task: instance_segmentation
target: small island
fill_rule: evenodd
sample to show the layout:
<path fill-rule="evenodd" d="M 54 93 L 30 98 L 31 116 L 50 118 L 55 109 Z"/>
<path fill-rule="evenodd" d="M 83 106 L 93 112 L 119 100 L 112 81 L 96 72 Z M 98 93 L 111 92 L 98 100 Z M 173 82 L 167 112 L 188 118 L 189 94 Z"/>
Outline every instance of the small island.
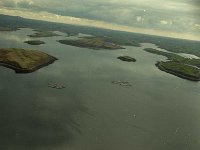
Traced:
<path fill-rule="evenodd" d="M 121 61 L 132 62 L 136 62 L 136 59 L 129 56 L 119 56 L 118 59 L 123 60 Z"/>
<path fill-rule="evenodd" d="M 45 44 L 45 42 L 38 40 L 31 40 L 29 41 L 28 41 L 23 42 L 31 45 L 38 45 Z"/>
<path fill-rule="evenodd" d="M 58 59 L 54 57 L 45 53 L 35 50 L 30 50 L 11 48 L 0 48 L 0 65 L 15 70 L 16 73 L 29 73 L 33 72 L 37 70 L 54 62 L 54 61 Z"/>
<path fill-rule="evenodd" d="M 109 42 L 108 42 L 101 38 L 95 37 L 86 37 L 76 40 L 61 40 L 57 41 L 61 43 L 62 44 L 63 44 L 79 47 L 87 48 L 97 50 L 104 49 L 111 50 L 124 49 L 124 48 L 116 44 Z"/>
<path fill-rule="evenodd" d="M 33 30 L 37 32 L 31 35 L 27 35 L 30 37 L 36 38 L 43 37 L 48 37 L 59 36 L 61 36 L 51 31 L 47 31 Z"/>
<path fill-rule="evenodd" d="M 200 59 L 196 59 L 194 58 L 192 59 L 183 57 L 177 54 L 168 52 L 161 51 L 154 49 L 150 48 L 146 48 L 145 51 L 156 54 L 164 56 L 165 56 L 169 59 L 166 61 L 160 61 L 155 64 L 159 69 L 166 72 L 182 78 L 193 81 L 200 81 Z"/>

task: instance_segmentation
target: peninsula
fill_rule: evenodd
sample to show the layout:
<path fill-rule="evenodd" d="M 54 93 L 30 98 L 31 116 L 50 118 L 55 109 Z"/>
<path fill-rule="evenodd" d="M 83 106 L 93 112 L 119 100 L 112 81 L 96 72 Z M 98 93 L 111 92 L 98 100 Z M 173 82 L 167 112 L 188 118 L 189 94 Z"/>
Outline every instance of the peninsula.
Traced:
<path fill-rule="evenodd" d="M 164 61 L 160 61 L 156 63 L 156 66 L 161 70 L 174 75 L 188 80 L 195 81 L 200 81 L 200 59 L 194 59 L 186 58 L 174 53 L 167 52 L 161 51 L 154 49 L 150 48 L 146 48 L 145 51 L 155 54 L 164 56 L 168 58 L 168 60 Z"/>
<path fill-rule="evenodd" d="M 33 72 L 37 70 L 54 62 L 54 61 L 58 59 L 54 57 L 42 52 L 34 50 L 30 50 L 11 48 L 0 48 L 0 65 L 15 70 L 16 73 L 29 73 Z"/>
<path fill-rule="evenodd" d="M 81 38 L 77 40 L 60 40 L 57 42 L 61 42 L 59 43 L 73 46 L 86 48 L 98 50 L 102 49 L 113 50 L 120 49 L 124 49 L 124 48 L 114 43 L 105 41 L 103 38 L 93 37 L 83 37 L 85 38 Z"/>

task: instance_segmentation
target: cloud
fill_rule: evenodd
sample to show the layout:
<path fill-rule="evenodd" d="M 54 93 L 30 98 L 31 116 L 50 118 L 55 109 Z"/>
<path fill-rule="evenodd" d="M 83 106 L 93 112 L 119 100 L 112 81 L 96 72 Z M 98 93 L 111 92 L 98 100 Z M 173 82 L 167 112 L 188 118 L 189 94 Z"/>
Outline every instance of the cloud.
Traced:
<path fill-rule="evenodd" d="M 196 24 L 194 25 L 195 27 L 196 28 L 200 30 L 200 24 Z"/>
<path fill-rule="evenodd" d="M 46 12 L 57 15 L 64 16 L 70 16 L 75 18 L 79 18 L 91 20 L 96 20 L 124 26 L 146 29 L 150 29 L 167 31 L 183 33 L 185 32 L 189 32 L 193 34 L 199 35 L 200 31 L 193 25 L 200 24 L 200 4 L 199 0 L 150 0 L 152 1 L 146 0 L 97 0 L 61 0 L 57 1 L 53 0 L 1 0 L 0 6 L 8 8 L 17 9 L 29 9 L 29 11 Z"/>
<path fill-rule="evenodd" d="M 143 22 L 144 20 L 141 16 L 137 16 L 136 18 L 137 22 Z"/>
<path fill-rule="evenodd" d="M 165 20 L 161 20 L 160 23 L 163 25 L 167 25 L 169 23 Z"/>
<path fill-rule="evenodd" d="M 18 9 L 20 10 L 14 9 L 1 8 L 0 10 L 0 14 L 4 14 L 14 16 L 20 16 L 26 18 L 41 20 L 49 21 L 53 22 L 57 22 L 69 24 L 79 25 L 86 26 L 90 26 L 94 27 L 103 28 L 114 30 L 124 31 L 129 32 L 141 33 L 155 35 L 171 37 L 178 38 L 191 39 L 196 40 L 200 40 L 199 36 L 194 35 L 188 32 L 182 33 L 173 32 L 169 31 L 157 30 L 152 29 L 148 29 L 133 27 L 106 22 L 102 21 L 87 19 L 73 17 L 69 16 L 65 16 L 57 15 L 52 13 L 44 12 L 36 12 L 30 11 L 27 9 L 22 9 L 24 10 Z"/>

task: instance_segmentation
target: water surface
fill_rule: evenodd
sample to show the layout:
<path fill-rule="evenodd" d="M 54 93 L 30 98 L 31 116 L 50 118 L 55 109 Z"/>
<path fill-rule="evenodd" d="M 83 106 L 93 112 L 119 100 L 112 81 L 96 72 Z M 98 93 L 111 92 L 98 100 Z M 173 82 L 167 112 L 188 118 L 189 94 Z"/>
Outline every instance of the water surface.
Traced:
<path fill-rule="evenodd" d="M 23 43 L 24 41 L 34 39 L 27 36 L 34 32 L 30 29 L 22 29 L 15 32 L 0 32 L 0 43 L 1 47 L 13 47 L 35 49 L 48 53 L 58 58 L 58 61 L 31 74 L 15 74 L 14 71 L 0 66 L 0 146 L 2 150 L 67 150 L 163 150 L 200 150 L 200 83 L 188 81 L 166 73 L 161 71 L 155 67 L 155 62 L 166 58 L 143 51 L 143 48 L 152 47 L 147 44 L 142 47 L 128 47 L 124 50 L 118 50 L 114 51 L 104 50 L 98 51 L 85 48 L 81 48 L 60 44 L 56 40 L 67 39 L 65 35 L 54 37 L 38 38 L 47 44 L 36 46 Z M 134 63 L 129 63 L 121 61 L 116 58 L 121 55 L 130 55 L 138 60 Z M 60 90 L 52 89 L 47 87 L 49 82 L 57 82 L 66 85 L 66 89 Z M 115 80 L 127 81 L 131 83 L 132 87 L 125 87 L 110 83 Z"/>

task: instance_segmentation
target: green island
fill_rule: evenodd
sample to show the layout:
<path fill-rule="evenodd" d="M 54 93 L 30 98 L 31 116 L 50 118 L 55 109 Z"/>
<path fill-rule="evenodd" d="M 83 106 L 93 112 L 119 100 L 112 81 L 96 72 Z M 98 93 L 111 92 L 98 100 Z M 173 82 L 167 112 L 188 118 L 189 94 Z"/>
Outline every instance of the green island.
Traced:
<path fill-rule="evenodd" d="M 11 48 L 0 48 L 0 65 L 11 69 L 15 70 L 16 73 L 29 73 L 33 72 L 37 70 L 54 62 L 54 61 L 58 59 L 54 57 L 42 52 L 35 50 L 30 50 Z"/>
<path fill-rule="evenodd" d="M 38 40 L 31 40 L 29 41 L 28 41 L 23 42 L 31 45 L 38 45 L 45 44 L 45 42 Z"/>
<path fill-rule="evenodd" d="M 39 37 L 48 37 L 59 36 L 61 36 L 51 31 L 47 31 L 33 30 L 37 32 L 31 35 L 27 35 L 30 37 L 38 38 Z"/>
<path fill-rule="evenodd" d="M 132 57 L 128 56 L 121 56 L 117 57 L 117 58 L 123 61 L 130 62 L 136 62 L 136 59 Z"/>
<path fill-rule="evenodd" d="M 81 38 L 77 40 L 61 40 L 57 41 L 60 42 L 62 44 L 70 45 L 72 46 L 81 47 L 93 49 L 97 50 L 102 49 L 114 50 L 119 49 L 124 49 L 124 48 L 114 43 L 108 42 L 103 39 L 104 38 L 92 37 L 83 37 L 85 38 Z"/>
<path fill-rule="evenodd" d="M 178 55 L 178 54 L 161 51 L 154 49 L 150 48 L 146 48 L 145 51 L 155 54 L 164 56 L 168 58 L 168 60 L 166 61 L 160 61 L 156 63 L 156 66 L 161 70 L 174 75 L 188 80 L 195 81 L 200 81 L 200 59 L 196 59 L 194 58 L 192 59 L 183 57 Z"/>

